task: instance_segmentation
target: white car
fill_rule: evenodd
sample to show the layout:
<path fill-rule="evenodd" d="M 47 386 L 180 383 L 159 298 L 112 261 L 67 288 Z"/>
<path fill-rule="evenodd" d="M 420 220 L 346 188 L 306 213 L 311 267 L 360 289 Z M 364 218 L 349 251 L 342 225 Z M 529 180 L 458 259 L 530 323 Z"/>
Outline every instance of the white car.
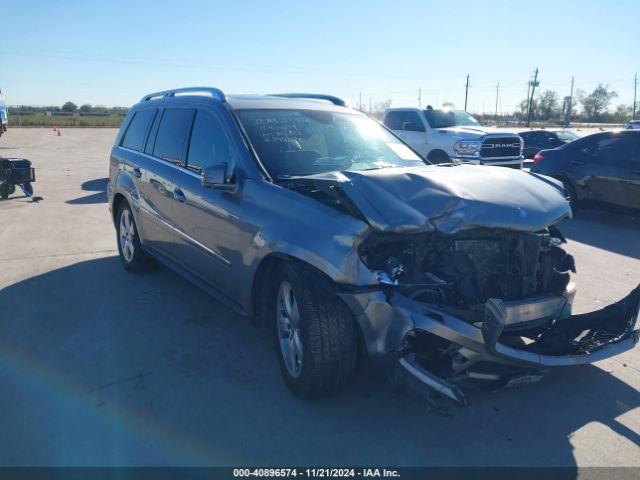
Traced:
<path fill-rule="evenodd" d="M 640 120 L 632 120 L 628 122 L 625 127 L 627 129 L 640 129 Z"/>
<path fill-rule="evenodd" d="M 389 108 L 383 113 L 382 120 L 385 126 L 391 130 L 414 149 L 419 155 L 433 163 L 448 163 L 454 161 L 487 165 L 497 165 L 521 168 L 523 160 L 523 140 L 517 134 L 510 132 L 502 132 L 498 129 L 482 127 L 469 113 L 460 110 L 434 109 L 430 106 L 423 110 L 416 108 Z"/>

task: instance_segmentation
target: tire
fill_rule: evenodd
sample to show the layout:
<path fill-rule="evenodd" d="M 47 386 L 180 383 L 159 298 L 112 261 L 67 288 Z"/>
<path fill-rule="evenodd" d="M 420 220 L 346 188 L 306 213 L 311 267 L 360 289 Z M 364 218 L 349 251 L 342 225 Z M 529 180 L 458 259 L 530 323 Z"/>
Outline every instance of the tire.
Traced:
<path fill-rule="evenodd" d="M 6 183 L 2 183 L 4 184 L 0 184 L 0 198 L 2 199 L 6 199 L 12 194 L 15 192 L 15 187 L 14 185 L 10 185 Z"/>
<path fill-rule="evenodd" d="M 442 151 L 435 151 L 431 153 L 430 153 L 427 158 L 431 163 L 436 164 L 450 163 L 452 161 L 451 160 L 447 153 L 446 153 Z"/>
<path fill-rule="evenodd" d="M 116 221 L 116 231 L 119 256 L 124 268 L 131 272 L 138 273 L 149 270 L 152 264 L 151 260 L 143 250 L 131 208 L 128 203 L 122 202 L 118 210 Z"/>
<path fill-rule="evenodd" d="M 349 310 L 325 285 L 325 280 L 316 274 L 291 264 L 285 264 L 276 274 L 268 294 L 271 298 L 271 308 L 276 351 L 284 381 L 292 393 L 301 398 L 308 399 L 323 397 L 339 391 L 351 377 L 356 365 L 358 351 L 356 326 Z"/>

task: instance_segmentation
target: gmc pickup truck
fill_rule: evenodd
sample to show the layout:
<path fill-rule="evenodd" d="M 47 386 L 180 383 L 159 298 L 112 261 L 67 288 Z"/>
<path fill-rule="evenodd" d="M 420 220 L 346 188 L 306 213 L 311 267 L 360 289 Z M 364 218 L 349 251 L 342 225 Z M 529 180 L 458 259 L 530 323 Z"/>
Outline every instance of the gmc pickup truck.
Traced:
<path fill-rule="evenodd" d="M 496 129 L 483 127 L 468 113 L 460 110 L 436 109 L 429 106 L 424 110 L 416 108 L 393 108 L 385 110 L 382 117 L 383 124 L 412 147 L 419 155 L 433 163 L 448 163 L 454 161 L 477 164 L 507 166 L 521 169 L 523 160 L 522 148 L 523 144 L 522 138 L 513 133 L 503 132 Z"/>

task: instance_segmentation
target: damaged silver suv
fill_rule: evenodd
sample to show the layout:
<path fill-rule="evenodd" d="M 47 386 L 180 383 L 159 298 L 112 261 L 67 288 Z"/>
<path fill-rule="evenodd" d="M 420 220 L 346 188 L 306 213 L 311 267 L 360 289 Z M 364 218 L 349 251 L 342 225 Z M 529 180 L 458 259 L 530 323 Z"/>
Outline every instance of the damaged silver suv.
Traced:
<path fill-rule="evenodd" d="M 590 363 L 628 350 L 638 342 L 637 318 L 640 300 L 640 287 L 618 302 L 592 314 L 572 315 L 574 260 L 561 248 L 565 240 L 555 225 L 572 214 L 562 186 L 553 179 L 516 170 L 474 165 L 429 165 L 386 128 L 331 96 L 307 94 L 228 96 L 215 88 L 190 88 L 147 95 L 129 111 L 111 153 L 108 192 L 122 263 L 129 271 L 142 271 L 154 260 L 167 264 L 236 310 L 270 324 L 285 383 L 297 395 L 306 399 L 334 392 L 347 383 L 359 359 L 366 356 L 389 371 L 392 377 L 464 402 L 461 385 L 470 380 L 522 381 L 523 375 L 551 367 Z"/>

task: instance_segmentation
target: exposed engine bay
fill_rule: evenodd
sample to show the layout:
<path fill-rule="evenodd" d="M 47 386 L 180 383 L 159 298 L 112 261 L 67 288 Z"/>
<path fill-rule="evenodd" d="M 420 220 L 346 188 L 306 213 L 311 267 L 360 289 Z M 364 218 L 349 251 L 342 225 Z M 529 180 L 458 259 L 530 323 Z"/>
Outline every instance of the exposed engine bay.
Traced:
<path fill-rule="evenodd" d="M 359 262 L 341 263 L 342 283 L 349 286 L 340 293 L 360 325 L 367 352 L 408 383 L 435 390 L 459 402 L 466 402 L 459 385 L 486 381 L 512 385 L 536 381 L 547 368 L 591 363 L 624 352 L 640 342 L 640 330 L 635 329 L 640 309 L 640 285 L 622 300 L 595 312 L 573 315 L 571 311 L 575 290 L 570 274 L 577 271 L 573 257 L 562 248 L 566 240 L 555 225 L 572 215 L 562 187 L 548 178 L 491 167 L 430 167 L 332 173 L 279 179 L 278 183 L 336 211 L 366 223 L 369 229 L 351 237 Z M 358 283 L 357 270 L 365 266 L 367 284 Z M 342 237 L 346 246 L 351 238 Z"/>
<path fill-rule="evenodd" d="M 378 271 L 381 282 L 397 286 L 410 299 L 434 304 L 447 308 L 471 322 L 482 320 L 476 316 L 483 314 L 485 302 L 492 297 L 507 301 L 520 300 L 536 295 L 547 293 L 563 295 L 570 280 L 570 272 L 576 272 L 573 257 L 565 252 L 560 246 L 565 240 L 561 233 L 553 226 L 544 231 L 535 233 L 485 229 L 468 230 L 454 235 L 446 235 L 433 232 L 399 238 L 399 236 L 372 236 L 360 246 L 361 258 L 370 269 Z"/>

